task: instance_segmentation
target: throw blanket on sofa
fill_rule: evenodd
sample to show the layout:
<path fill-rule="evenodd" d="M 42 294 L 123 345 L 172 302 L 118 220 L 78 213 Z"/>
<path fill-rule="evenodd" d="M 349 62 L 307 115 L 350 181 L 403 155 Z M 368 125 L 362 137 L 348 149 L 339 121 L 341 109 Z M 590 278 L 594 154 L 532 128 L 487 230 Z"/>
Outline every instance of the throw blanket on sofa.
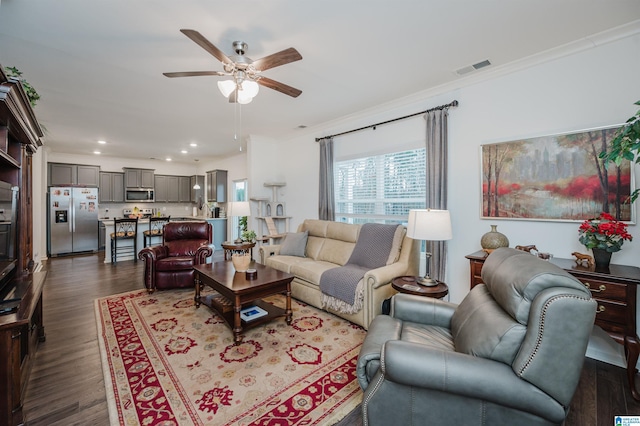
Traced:
<path fill-rule="evenodd" d="M 322 293 L 322 308 L 330 308 L 343 313 L 354 313 L 362 309 L 364 291 L 362 285 L 358 285 L 366 272 L 386 265 L 393 245 L 395 234 L 399 225 L 390 225 L 371 223 L 365 223 L 362 227 L 352 254 L 344 266 L 325 271 L 321 276 L 319 285 Z"/>

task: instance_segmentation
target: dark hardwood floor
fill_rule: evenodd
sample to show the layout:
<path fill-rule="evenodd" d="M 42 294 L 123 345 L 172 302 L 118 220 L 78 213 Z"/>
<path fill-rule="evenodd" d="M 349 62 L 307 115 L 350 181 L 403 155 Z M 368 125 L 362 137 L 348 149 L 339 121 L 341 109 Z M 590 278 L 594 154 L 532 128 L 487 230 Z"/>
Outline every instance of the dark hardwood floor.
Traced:
<path fill-rule="evenodd" d="M 48 271 L 44 292 L 44 322 L 47 340 L 39 346 L 28 384 L 24 412 L 27 425 L 108 425 L 109 420 L 100 355 L 98 346 L 94 304 L 96 298 L 142 288 L 143 262 L 126 261 L 114 265 L 102 263 L 105 255 L 101 254 L 54 258 L 44 262 L 44 269 Z M 612 425 L 615 415 L 640 415 L 640 404 L 632 399 L 626 383 L 625 369 L 587 358 L 579 386 L 572 403 L 570 413 L 565 425 L 569 426 Z M 359 407 L 340 422 L 340 426 L 358 426 L 362 424 Z M 221 251 L 213 255 L 222 257 Z"/>

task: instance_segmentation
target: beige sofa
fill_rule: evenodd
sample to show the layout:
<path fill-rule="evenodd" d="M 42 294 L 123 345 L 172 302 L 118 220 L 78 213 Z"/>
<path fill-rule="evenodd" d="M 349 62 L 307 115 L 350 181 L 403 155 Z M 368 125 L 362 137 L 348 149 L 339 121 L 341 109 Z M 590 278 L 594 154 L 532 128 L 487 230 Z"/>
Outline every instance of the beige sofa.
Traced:
<path fill-rule="evenodd" d="M 298 228 L 298 232 L 308 232 L 304 256 L 279 255 L 282 245 L 262 245 L 259 250 L 262 264 L 293 274 L 295 278 L 292 282 L 292 297 L 318 308 L 326 310 L 366 328 L 376 315 L 380 314 L 383 301 L 395 293 L 390 284 L 393 278 L 405 275 L 417 275 L 419 266 L 419 242 L 407 237 L 405 228 L 394 240 L 394 247 L 386 266 L 368 271 L 358 285 L 362 290 L 362 307 L 356 312 L 350 313 L 322 306 L 322 293 L 319 286 L 321 274 L 326 270 L 343 266 L 347 263 L 359 236 L 361 225 L 349 224 L 330 221 L 306 219 Z"/>

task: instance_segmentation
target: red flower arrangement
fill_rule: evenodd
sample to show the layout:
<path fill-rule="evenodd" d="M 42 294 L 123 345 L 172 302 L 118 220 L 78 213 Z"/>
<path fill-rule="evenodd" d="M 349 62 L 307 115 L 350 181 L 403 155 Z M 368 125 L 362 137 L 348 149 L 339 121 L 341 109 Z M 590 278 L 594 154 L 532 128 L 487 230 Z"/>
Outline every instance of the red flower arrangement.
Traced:
<path fill-rule="evenodd" d="M 579 227 L 579 241 L 589 249 L 597 248 L 605 250 L 608 252 L 616 252 L 620 250 L 625 240 L 632 241 L 632 236 L 627 231 L 627 224 L 617 220 L 610 214 L 604 212 L 597 218 L 585 220 Z"/>

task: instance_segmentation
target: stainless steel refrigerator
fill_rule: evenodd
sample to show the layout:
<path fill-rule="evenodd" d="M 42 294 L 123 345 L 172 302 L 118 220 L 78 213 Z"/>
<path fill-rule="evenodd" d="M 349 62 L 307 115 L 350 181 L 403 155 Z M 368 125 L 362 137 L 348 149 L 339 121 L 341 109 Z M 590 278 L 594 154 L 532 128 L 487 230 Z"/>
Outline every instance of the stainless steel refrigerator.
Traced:
<path fill-rule="evenodd" d="M 48 243 L 50 256 L 98 250 L 98 232 L 99 228 L 98 215 L 98 188 L 60 187 L 49 187 L 49 208 L 48 219 L 49 239 Z"/>

